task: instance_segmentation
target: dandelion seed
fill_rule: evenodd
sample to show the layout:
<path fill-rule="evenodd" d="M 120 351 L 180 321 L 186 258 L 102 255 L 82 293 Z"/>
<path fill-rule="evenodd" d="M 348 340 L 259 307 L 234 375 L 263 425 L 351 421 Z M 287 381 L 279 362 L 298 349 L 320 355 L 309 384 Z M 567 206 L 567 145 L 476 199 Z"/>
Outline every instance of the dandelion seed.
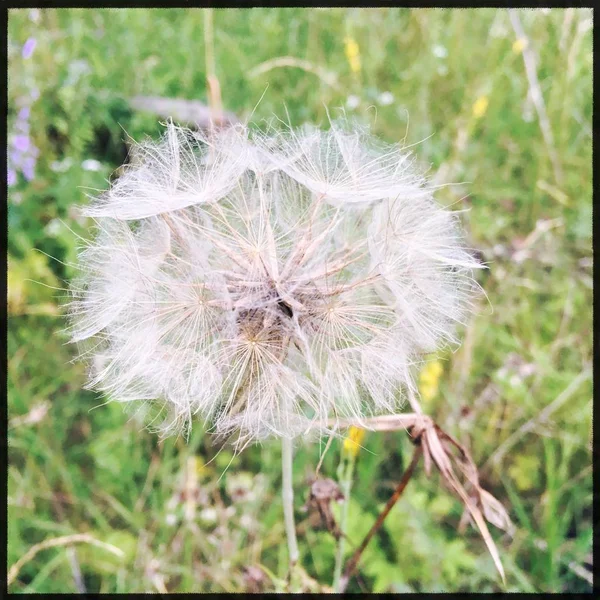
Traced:
<path fill-rule="evenodd" d="M 80 275 L 72 282 L 70 310 L 72 339 L 81 345 L 81 357 L 90 363 L 90 386 L 121 402 L 158 407 L 164 419 L 162 431 L 187 431 L 194 417 L 201 418 L 218 434 L 238 433 L 243 441 L 278 436 L 287 440 L 302 434 L 331 432 L 330 419 L 361 418 L 398 410 L 408 391 L 416 391 L 411 368 L 423 353 L 456 341 L 453 330 L 470 309 L 476 287 L 471 271 L 480 266 L 463 243 L 456 215 L 435 203 L 432 189 L 403 148 L 375 141 L 367 130 L 333 122 L 331 129 L 269 130 L 262 134 L 241 125 L 205 135 L 169 124 L 163 140 L 137 145 L 132 162 L 110 189 L 84 210 L 95 219 L 96 237 L 80 250 Z"/>

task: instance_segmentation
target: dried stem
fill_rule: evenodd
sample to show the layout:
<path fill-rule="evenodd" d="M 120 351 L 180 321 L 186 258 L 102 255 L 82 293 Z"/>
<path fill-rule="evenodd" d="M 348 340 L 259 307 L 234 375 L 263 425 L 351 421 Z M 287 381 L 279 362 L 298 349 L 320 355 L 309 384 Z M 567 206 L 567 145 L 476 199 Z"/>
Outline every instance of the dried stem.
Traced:
<path fill-rule="evenodd" d="M 31 547 L 26 554 L 21 557 L 17 562 L 13 564 L 9 570 L 7 578 L 7 584 L 10 585 L 14 582 L 23 566 L 30 561 L 41 551 L 49 548 L 63 546 L 68 546 L 75 543 L 88 543 L 102 548 L 122 558 L 124 555 L 120 549 L 110 544 L 98 540 L 87 534 L 74 534 L 46 540 Z"/>
<path fill-rule="evenodd" d="M 283 67 L 295 67 L 314 74 L 326 84 L 334 88 L 339 89 L 339 85 L 335 74 L 324 69 L 305 60 L 290 56 L 284 56 L 269 60 L 258 65 L 249 71 L 249 76 L 253 78 L 274 68 Z"/>
<path fill-rule="evenodd" d="M 570 399 L 584 381 L 592 376 L 592 367 L 586 364 L 586 367 L 558 396 L 539 413 L 534 417 L 522 425 L 507 438 L 498 447 L 482 467 L 482 471 L 493 464 L 499 464 L 505 455 L 525 434 L 534 430 L 536 426 L 548 420 L 550 416 Z"/>
<path fill-rule="evenodd" d="M 388 501 L 385 507 L 374 524 L 348 562 L 344 574 L 341 579 L 339 585 L 338 592 L 344 592 L 368 543 L 381 527 L 385 519 L 402 494 L 408 483 L 420 458 L 422 452 L 421 445 L 415 447 L 411 463 L 397 486 L 393 494 Z"/>
<path fill-rule="evenodd" d="M 209 105 L 211 112 L 211 126 L 217 125 L 222 127 L 223 119 L 220 86 L 216 73 L 214 49 L 213 9 L 207 8 L 204 15 L 205 59 L 206 75 L 208 86 Z"/>
<path fill-rule="evenodd" d="M 564 180 L 562 169 L 557 151 L 554 143 L 554 139 L 543 96 L 538 78 L 535 57 L 530 45 L 530 41 L 525 32 L 521 23 L 518 12 L 514 9 L 508 9 L 509 15 L 512 26 L 518 39 L 523 40 L 525 43 L 522 54 L 529 86 L 530 96 L 533 102 L 538 115 L 539 123 L 545 143 L 547 147 L 554 174 L 555 180 L 560 186 Z"/>

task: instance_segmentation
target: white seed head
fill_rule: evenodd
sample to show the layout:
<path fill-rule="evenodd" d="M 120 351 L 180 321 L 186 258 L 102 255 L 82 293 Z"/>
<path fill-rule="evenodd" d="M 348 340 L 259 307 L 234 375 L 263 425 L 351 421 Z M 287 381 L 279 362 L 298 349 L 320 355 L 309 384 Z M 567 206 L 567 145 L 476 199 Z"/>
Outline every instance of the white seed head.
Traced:
<path fill-rule="evenodd" d="M 163 140 L 136 145 L 132 162 L 107 192 L 84 211 L 95 219 L 98 235 L 80 251 L 81 275 L 72 283 L 71 332 L 91 366 L 90 385 L 117 401 L 156 404 L 165 409 L 164 431 L 186 430 L 196 414 L 220 434 L 238 433 L 246 440 L 275 436 L 288 437 L 326 431 L 331 419 L 359 418 L 397 410 L 408 392 L 414 392 L 411 366 L 425 353 L 455 340 L 453 328 L 470 310 L 475 289 L 471 271 L 480 266 L 464 246 L 456 215 L 435 203 L 432 188 L 416 169 L 413 157 L 399 146 L 378 143 L 365 130 L 334 122 L 328 132 L 310 128 L 259 133 L 243 125 L 205 135 L 169 124 Z"/>

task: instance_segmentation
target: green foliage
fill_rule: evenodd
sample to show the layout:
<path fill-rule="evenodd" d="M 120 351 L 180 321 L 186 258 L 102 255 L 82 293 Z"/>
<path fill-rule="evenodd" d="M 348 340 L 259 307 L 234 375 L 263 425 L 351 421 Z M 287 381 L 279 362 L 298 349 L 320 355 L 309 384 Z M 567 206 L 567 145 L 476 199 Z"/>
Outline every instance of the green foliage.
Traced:
<path fill-rule="evenodd" d="M 535 107 L 527 98 L 530 85 L 507 11 L 494 9 L 456 10 L 258 8 L 214 11 L 214 54 L 224 107 L 244 118 L 253 112 L 255 120 L 288 114 L 291 124 L 326 123 L 326 105 L 335 116 L 339 106 L 389 141 L 404 141 L 439 178 L 438 200 L 463 212 L 471 243 L 490 266 L 479 280 L 489 298 L 461 333 L 467 338 L 459 351 L 439 353 L 444 367 L 437 394 L 425 407 L 438 423 L 466 445 L 481 468 L 482 484 L 506 505 L 517 528 L 512 538 L 491 526 L 507 575 L 506 592 L 588 592 L 592 545 L 591 482 L 591 221 L 592 43 L 590 10 L 518 11 L 537 62 L 537 72 L 552 135 L 552 148 L 544 138 Z M 242 591 L 249 586 L 243 568 L 263 564 L 267 592 L 282 588 L 286 575 L 286 553 L 280 501 L 280 455 L 276 442 L 252 447 L 236 458 L 229 447 L 217 448 L 199 424 L 188 439 L 159 440 L 144 428 L 144 418 L 83 389 L 86 366 L 71 362 L 75 349 L 66 344 L 58 308 L 73 270 L 79 236 L 87 237 L 89 225 L 74 208 L 102 188 L 126 159 L 128 140 L 158 135 L 161 117 L 132 109 L 127 99 L 137 95 L 175 97 L 207 102 L 203 11 L 191 9 L 47 10 L 11 10 L 9 18 L 9 143 L 22 103 L 31 103 L 30 136 L 39 153 L 32 182 L 20 175 L 9 191 L 9 367 L 8 565 L 12 565 L 35 544 L 54 537 L 85 532 L 124 551 L 121 560 L 96 545 L 77 544 L 74 554 L 89 592 Z M 463 508 L 459 501 L 420 469 L 365 552 L 349 591 L 499 591 L 503 588 L 475 528 L 457 531 Z M 370 528 L 402 474 L 410 449 L 404 432 L 368 435 L 358 456 L 349 509 L 347 556 Z M 319 526 L 319 518 L 299 511 L 324 446 L 299 445 L 294 461 L 301 554 L 306 577 L 331 585 L 336 540 Z M 43 550 L 23 566 L 11 592 L 77 592 L 71 559 L 64 546 Z M 342 444 L 334 442 L 323 463 L 322 474 L 335 479 Z M 360 69 L 353 68 L 346 55 L 349 38 L 359 47 Z M 22 46 L 30 36 L 38 41 L 31 58 L 21 57 Z M 272 66 L 280 56 L 306 61 L 298 66 Z M 555 173 L 554 151 L 564 175 Z"/>

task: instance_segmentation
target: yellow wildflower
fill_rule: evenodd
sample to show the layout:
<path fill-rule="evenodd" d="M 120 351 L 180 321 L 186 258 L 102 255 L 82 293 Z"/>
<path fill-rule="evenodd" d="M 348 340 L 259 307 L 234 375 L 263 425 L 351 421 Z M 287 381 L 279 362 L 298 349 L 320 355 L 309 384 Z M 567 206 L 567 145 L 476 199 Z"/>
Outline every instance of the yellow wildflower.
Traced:
<path fill-rule="evenodd" d="M 189 480 L 197 480 L 198 476 L 203 476 L 207 474 L 210 470 L 206 465 L 202 457 L 196 456 L 190 456 L 187 461 L 188 475 Z"/>
<path fill-rule="evenodd" d="M 489 100 L 487 96 L 480 96 L 473 105 L 472 110 L 474 118 L 479 118 L 483 116 L 486 112 L 489 104 Z"/>
<path fill-rule="evenodd" d="M 358 44 L 354 39 L 350 37 L 346 37 L 344 41 L 345 41 L 345 53 L 351 69 L 354 73 L 358 73 L 361 69 L 360 53 Z"/>
<path fill-rule="evenodd" d="M 515 54 L 520 54 L 527 45 L 527 40 L 520 38 L 515 41 L 512 46 L 512 49 Z"/>
<path fill-rule="evenodd" d="M 343 447 L 345 451 L 354 457 L 358 454 L 362 440 L 366 434 L 365 430 L 354 426 L 351 426 L 348 433 L 348 436 L 345 438 Z"/>
<path fill-rule="evenodd" d="M 438 391 L 440 378 L 443 372 L 443 367 L 440 361 L 436 360 L 427 363 L 420 373 L 419 390 L 424 401 L 430 401 L 435 397 Z"/>

